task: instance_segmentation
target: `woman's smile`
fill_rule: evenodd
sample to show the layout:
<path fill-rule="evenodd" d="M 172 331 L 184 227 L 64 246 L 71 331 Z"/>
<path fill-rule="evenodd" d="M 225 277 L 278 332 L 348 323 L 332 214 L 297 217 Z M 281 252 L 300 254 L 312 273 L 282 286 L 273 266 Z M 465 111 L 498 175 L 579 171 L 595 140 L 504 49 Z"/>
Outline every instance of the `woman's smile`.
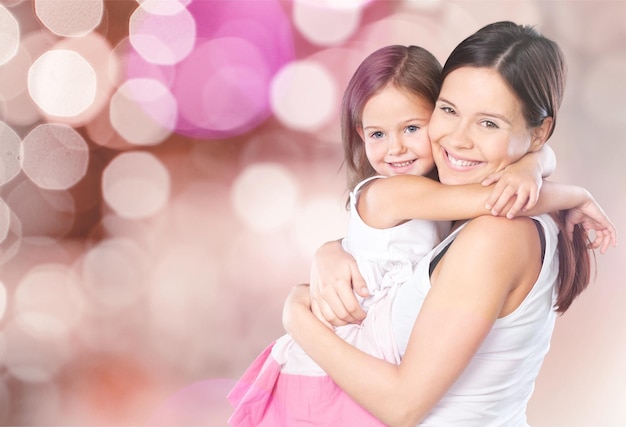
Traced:
<path fill-rule="evenodd" d="M 443 152 L 444 151 L 445 156 L 452 168 L 457 168 L 461 170 L 465 170 L 482 164 L 482 162 L 467 159 L 460 156 L 453 155 L 449 151 L 442 147 Z"/>

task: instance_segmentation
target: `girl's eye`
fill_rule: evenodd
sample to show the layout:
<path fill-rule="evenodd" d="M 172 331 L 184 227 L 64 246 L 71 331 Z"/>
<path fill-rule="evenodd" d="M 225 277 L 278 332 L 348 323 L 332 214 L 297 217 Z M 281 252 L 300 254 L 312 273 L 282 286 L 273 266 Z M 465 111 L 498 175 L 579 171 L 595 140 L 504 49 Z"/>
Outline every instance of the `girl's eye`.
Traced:
<path fill-rule="evenodd" d="M 380 131 L 376 131 L 370 134 L 370 138 L 378 139 L 383 137 L 384 133 Z"/>
<path fill-rule="evenodd" d="M 406 127 L 405 131 L 408 133 L 413 133 L 417 132 L 420 128 L 417 126 L 414 125 L 410 125 Z"/>

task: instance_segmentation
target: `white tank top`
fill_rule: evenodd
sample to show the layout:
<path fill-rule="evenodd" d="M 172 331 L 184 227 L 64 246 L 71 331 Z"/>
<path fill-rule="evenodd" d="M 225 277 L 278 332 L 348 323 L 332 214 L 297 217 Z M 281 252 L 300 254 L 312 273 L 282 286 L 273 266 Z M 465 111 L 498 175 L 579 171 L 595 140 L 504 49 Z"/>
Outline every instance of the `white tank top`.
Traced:
<path fill-rule="evenodd" d="M 499 318 L 466 369 L 441 400 L 418 426 L 455 427 L 527 427 L 526 408 L 534 388 L 534 384 L 545 355 L 548 351 L 557 313 L 554 308 L 556 297 L 556 286 L 558 274 L 558 228 L 549 215 L 534 217 L 543 227 L 545 238 L 545 251 L 544 260 L 538 279 L 525 299 L 515 311 L 505 317 Z M 430 287 L 429 266 L 432 259 L 454 239 L 462 225 L 419 262 L 413 279 L 399 288 L 392 309 L 392 328 L 400 353 L 404 354 L 413 325 Z"/>

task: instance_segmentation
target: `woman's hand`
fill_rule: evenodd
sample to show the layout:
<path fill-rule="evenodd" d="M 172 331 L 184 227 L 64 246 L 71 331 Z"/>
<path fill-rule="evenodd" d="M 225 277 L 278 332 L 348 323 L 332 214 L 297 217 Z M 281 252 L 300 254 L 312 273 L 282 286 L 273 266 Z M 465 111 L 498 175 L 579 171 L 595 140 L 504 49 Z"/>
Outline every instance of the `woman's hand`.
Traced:
<path fill-rule="evenodd" d="M 311 270 L 310 285 L 311 310 L 316 317 L 328 326 L 339 326 L 351 323 L 359 323 L 364 319 L 366 314 L 358 302 L 354 294 L 353 289 L 361 296 L 365 297 L 369 295 L 366 284 L 359 271 L 356 262 L 352 256 L 344 251 L 339 241 L 332 241 L 321 246 L 317 251 L 314 257 Z"/>
<path fill-rule="evenodd" d="M 594 231 L 595 236 L 588 246 L 594 250 L 600 248 L 600 251 L 603 255 L 611 244 L 614 248 L 617 244 L 617 232 L 614 226 L 606 214 L 589 193 L 588 201 L 574 208 L 567 210 L 565 218 L 566 224 L 566 229 L 569 235 L 572 236 L 575 225 L 579 225 L 584 229 L 588 236 L 590 231 Z"/>

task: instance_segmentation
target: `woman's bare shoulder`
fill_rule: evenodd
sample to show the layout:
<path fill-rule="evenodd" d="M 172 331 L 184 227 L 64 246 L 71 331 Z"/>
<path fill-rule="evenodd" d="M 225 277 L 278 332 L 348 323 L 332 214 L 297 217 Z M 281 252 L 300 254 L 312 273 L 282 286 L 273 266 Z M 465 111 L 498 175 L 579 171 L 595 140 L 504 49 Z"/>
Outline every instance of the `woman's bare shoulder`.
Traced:
<path fill-rule="evenodd" d="M 541 250 L 539 235 L 536 227 L 531 218 L 521 217 L 511 219 L 486 215 L 470 220 L 459 233 L 453 245 L 463 253 L 471 253 L 488 257 L 509 259 L 514 258 L 520 262 L 527 256 L 534 257 L 535 251 L 538 255 Z"/>

